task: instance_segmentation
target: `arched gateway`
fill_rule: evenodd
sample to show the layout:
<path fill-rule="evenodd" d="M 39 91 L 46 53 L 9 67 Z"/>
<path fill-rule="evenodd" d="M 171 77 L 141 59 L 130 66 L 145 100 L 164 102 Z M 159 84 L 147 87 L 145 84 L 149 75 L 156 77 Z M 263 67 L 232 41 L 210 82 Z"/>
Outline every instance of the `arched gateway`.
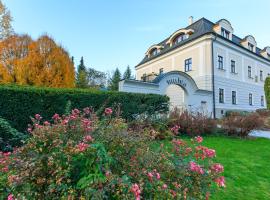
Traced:
<path fill-rule="evenodd" d="M 166 95 L 170 97 L 170 107 L 171 109 L 175 107 L 185 108 L 194 111 L 203 112 L 212 115 L 213 107 L 212 109 L 213 92 L 206 90 L 200 90 L 194 80 L 187 74 L 183 72 L 179 71 L 170 71 L 172 72 L 165 73 L 160 75 L 151 82 L 146 82 L 135 80 L 123 80 L 119 82 L 119 91 L 127 92 L 140 93 L 148 93 Z"/>

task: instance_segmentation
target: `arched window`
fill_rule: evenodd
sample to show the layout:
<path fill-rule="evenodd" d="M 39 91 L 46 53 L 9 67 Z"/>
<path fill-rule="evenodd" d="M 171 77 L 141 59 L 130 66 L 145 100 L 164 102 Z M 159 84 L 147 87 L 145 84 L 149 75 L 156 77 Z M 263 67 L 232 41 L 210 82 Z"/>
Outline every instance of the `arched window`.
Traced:
<path fill-rule="evenodd" d="M 154 56 L 157 55 L 158 51 L 157 48 L 155 48 L 150 51 L 150 56 Z"/>
<path fill-rule="evenodd" d="M 182 41 L 186 38 L 186 35 L 183 33 L 182 33 L 178 35 L 173 39 L 173 45 L 175 45 L 181 42 Z"/>

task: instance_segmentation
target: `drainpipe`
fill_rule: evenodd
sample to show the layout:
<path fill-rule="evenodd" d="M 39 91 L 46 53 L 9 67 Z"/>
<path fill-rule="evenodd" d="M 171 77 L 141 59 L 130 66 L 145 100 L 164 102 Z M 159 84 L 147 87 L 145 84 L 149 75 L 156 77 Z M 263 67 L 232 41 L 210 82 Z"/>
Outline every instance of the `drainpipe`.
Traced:
<path fill-rule="evenodd" d="M 215 32 L 215 36 L 213 40 L 212 38 L 212 44 L 211 42 L 212 50 L 212 64 L 211 62 L 212 66 L 212 82 L 213 98 L 213 118 L 216 119 L 216 112 L 215 97 L 215 91 L 214 72 L 215 67 L 214 66 L 214 44 L 213 46 L 215 39 L 216 41 L 217 36 Z"/>

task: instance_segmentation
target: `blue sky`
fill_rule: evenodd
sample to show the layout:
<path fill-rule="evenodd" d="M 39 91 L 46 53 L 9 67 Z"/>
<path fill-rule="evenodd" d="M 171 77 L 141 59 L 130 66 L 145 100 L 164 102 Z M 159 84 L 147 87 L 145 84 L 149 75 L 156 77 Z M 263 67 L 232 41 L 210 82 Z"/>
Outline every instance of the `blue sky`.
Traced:
<path fill-rule="evenodd" d="M 56 41 L 67 49 L 74 58 L 77 65 L 81 56 L 83 56 L 88 67 L 93 67 L 102 71 L 110 71 L 118 67 L 123 71 L 128 64 L 133 68 L 143 57 L 146 50 L 150 46 L 161 41 L 178 29 L 187 26 L 188 22 L 188 17 L 192 15 L 195 20 L 204 17 L 214 22 L 222 18 L 228 19 L 234 28 L 235 34 L 241 37 L 251 34 L 255 37 L 259 47 L 270 46 L 270 27 L 269 23 L 270 15 L 270 0 L 264 0 L 248 1 L 244 0 L 145 0 L 2 0 L 10 10 L 14 19 L 13 26 L 17 33 L 27 33 L 34 38 L 46 33 L 53 37 Z"/>

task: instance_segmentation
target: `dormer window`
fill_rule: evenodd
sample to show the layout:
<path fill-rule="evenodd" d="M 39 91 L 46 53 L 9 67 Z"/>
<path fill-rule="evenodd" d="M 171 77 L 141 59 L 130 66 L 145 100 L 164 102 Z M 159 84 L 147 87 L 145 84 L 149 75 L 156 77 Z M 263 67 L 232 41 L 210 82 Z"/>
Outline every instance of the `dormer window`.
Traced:
<path fill-rule="evenodd" d="M 248 43 L 248 48 L 250 51 L 254 51 L 254 45 L 250 43 Z"/>
<path fill-rule="evenodd" d="M 167 44 L 170 46 L 172 46 L 179 43 L 184 40 L 188 38 L 192 33 L 193 35 L 194 30 L 190 29 L 181 29 L 172 34 L 166 43 Z"/>
<path fill-rule="evenodd" d="M 223 28 L 221 28 L 221 35 L 227 39 L 229 39 L 230 35 L 230 32 Z"/>
<path fill-rule="evenodd" d="M 233 30 L 231 23 L 227 20 L 226 19 L 222 19 L 217 22 L 216 23 L 213 27 L 213 29 L 216 33 L 229 40 L 232 40 Z"/>
<path fill-rule="evenodd" d="M 255 53 L 256 53 L 256 49 L 257 45 L 256 41 L 254 37 L 250 35 L 249 35 L 245 37 L 241 42 L 242 45 L 250 51 L 254 52 Z"/>
<path fill-rule="evenodd" d="M 265 47 L 264 49 L 260 51 L 260 54 L 264 57 L 268 59 L 270 59 L 270 47 Z"/>
<path fill-rule="evenodd" d="M 181 42 L 185 39 L 186 39 L 186 35 L 184 34 L 179 34 L 173 41 L 174 46 L 175 45 Z"/>
<path fill-rule="evenodd" d="M 150 52 L 150 56 L 154 56 L 157 55 L 158 52 L 156 48 L 151 51 Z"/>

